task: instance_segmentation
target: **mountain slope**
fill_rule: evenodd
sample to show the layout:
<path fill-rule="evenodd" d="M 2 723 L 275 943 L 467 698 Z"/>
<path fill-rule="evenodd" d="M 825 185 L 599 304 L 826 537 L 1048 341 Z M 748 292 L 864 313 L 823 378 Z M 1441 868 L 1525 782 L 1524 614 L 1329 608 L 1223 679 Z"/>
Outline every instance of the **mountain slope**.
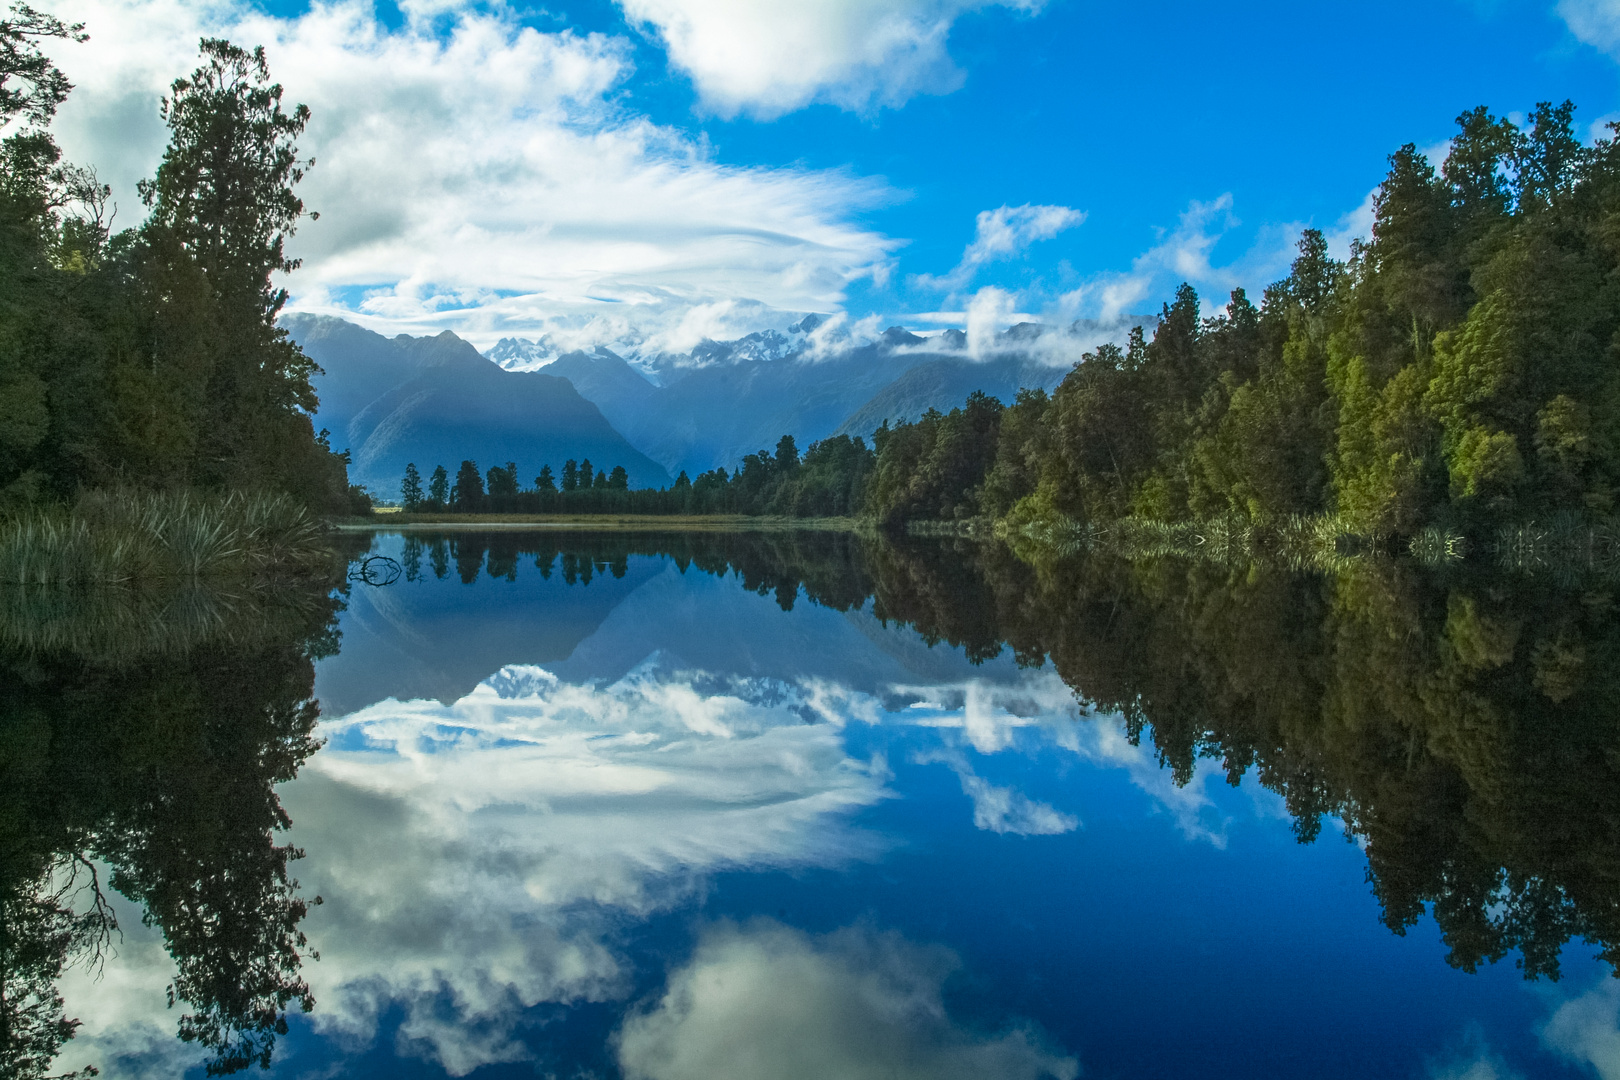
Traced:
<path fill-rule="evenodd" d="M 867 437 L 885 421 L 914 421 L 932 407 L 944 413 L 961 405 L 973 391 L 983 391 L 1010 405 L 1020 388 L 1054 389 L 1071 368 L 1055 367 L 1024 356 L 1005 356 L 977 362 L 965 357 L 944 357 L 927 360 L 902 374 L 853 411 L 838 427 L 836 433 Z"/>
<path fill-rule="evenodd" d="M 673 471 L 683 469 L 693 474 L 718 466 L 733 468 L 744 455 L 775 446 L 782 434 L 793 434 L 802 448 L 833 433 L 851 412 L 912 367 L 938 356 L 917 350 L 924 340 L 895 329 L 878 342 L 843 351 L 824 359 L 747 360 L 726 365 L 700 368 L 649 396 L 644 404 L 616 422 L 633 443 Z"/>
<path fill-rule="evenodd" d="M 563 355 L 540 370 L 545 374 L 568 379 L 584 398 L 597 405 L 612 424 L 620 431 L 645 407 L 647 400 L 657 392 L 657 388 L 625 360 L 606 348 L 600 347 L 590 352 L 577 351 Z"/>
<path fill-rule="evenodd" d="M 472 459 L 483 468 L 512 461 L 518 464 L 520 479 L 527 485 L 544 464 L 558 470 L 565 458 L 590 459 L 599 466 L 624 465 L 634 486 L 662 486 L 671 482 L 666 471 L 623 439 L 594 404 L 582 397 L 568 379 L 537 372 L 508 372 L 483 357 L 472 346 L 449 332 L 428 338 L 397 337 L 389 339 L 336 319 L 293 315 L 282 323 L 325 372 L 313 381 L 322 403 L 315 422 L 334 431 L 333 446 L 352 451 L 351 478 L 388 497 L 397 490 L 406 462 L 414 462 L 425 476 L 440 463 L 453 473 L 461 460 Z"/>

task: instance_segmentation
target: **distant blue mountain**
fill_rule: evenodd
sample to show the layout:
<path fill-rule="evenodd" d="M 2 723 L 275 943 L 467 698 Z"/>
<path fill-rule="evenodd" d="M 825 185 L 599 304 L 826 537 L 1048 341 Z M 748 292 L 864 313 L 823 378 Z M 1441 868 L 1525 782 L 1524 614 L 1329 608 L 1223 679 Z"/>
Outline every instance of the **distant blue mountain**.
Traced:
<path fill-rule="evenodd" d="M 385 337 L 335 318 L 292 313 L 281 323 L 324 371 L 313 380 L 320 402 L 316 425 L 331 430 L 333 447 L 352 451 L 351 478 L 387 498 L 396 495 L 406 463 L 414 462 L 425 476 L 440 463 L 453 473 L 464 458 L 474 460 L 483 468 L 514 461 L 526 486 L 545 464 L 557 471 L 566 458 L 589 459 L 600 467 L 624 466 L 634 486 L 664 486 L 671 482 L 668 472 L 629 443 L 567 378 L 545 373 L 507 371 L 480 354 L 473 346 L 448 331 L 434 337 Z"/>

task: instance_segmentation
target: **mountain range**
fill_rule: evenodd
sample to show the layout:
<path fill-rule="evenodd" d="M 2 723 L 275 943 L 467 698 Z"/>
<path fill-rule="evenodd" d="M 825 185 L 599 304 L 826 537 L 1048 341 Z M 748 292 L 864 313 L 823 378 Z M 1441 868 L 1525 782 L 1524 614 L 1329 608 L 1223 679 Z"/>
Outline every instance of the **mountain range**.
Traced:
<path fill-rule="evenodd" d="M 387 497 L 396 492 L 407 462 L 415 462 L 425 478 L 434 466 L 442 464 L 453 474 L 462 459 L 474 460 L 483 468 L 511 461 L 518 465 L 520 478 L 526 487 L 544 464 L 559 470 L 565 458 L 589 459 L 599 467 L 625 466 L 633 486 L 664 486 L 672 482 L 668 472 L 624 439 L 595 404 L 581 396 L 569 379 L 552 374 L 507 371 L 485 358 L 472 345 L 448 331 L 433 337 L 385 337 L 333 317 L 291 314 L 281 323 L 323 371 L 312 380 L 321 403 L 315 422 L 330 431 L 333 447 L 351 451 L 351 480 Z"/>
<path fill-rule="evenodd" d="M 327 315 L 290 314 L 281 323 L 324 371 L 313 380 L 321 402 L 316 424 L 331 430 L 333 447 L 352 453 L 351 477 L 387 497 L 395 491 L 407 460 L 425 473 L 441 462 L 451 471 L 465 457 L 485 467 L 513 460 L 525 485 L 547 463 L 557 472 L 565 458 L 590 459 L 599 466 L 625 465 L 634 486 L 663 486 L 680 470 L 692 476 L 716 467 L 735 468 L 742 456 L 773 446 L 783 434 L 793 434 L 801 447 L 834 434 L 868 436 L 884 421 L 914 420 L 932 407 L 946 412 L 980 389 L 1010 404 L 1020 387 L 1054 388 L 1083 348 L 1120 336 L 1145 319 L 1057 328 L 1025 323 L 1008 329 L 973 356 L 961 330 L 923 337 L 894 326 L 872 341 L 828 344 L 814 335 L 818 318 L 811 315 L 784 332 L 765 331 L 727 342 L 704 341 L 688 353 L 626 357 L 604 346 L 560 353 L 552 342 L 504 338 L 485 355 L 449 331 L 432 337 L 386 337 Z"/>

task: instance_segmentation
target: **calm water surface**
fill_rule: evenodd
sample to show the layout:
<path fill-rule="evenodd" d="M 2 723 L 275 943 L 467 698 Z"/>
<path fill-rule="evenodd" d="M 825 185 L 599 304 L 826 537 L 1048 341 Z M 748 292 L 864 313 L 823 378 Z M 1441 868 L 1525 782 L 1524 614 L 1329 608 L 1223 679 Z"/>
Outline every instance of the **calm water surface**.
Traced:
<path fill-rule="evenodd" d="M 212 615 L 148 649 L 57 637 L 12 648 L 15 682 L 55 741 L 6 811 L 10 851 L 56 852 L 55 883 L 75 850 L 99 870 L 120 929 L 99 965 L 62 945 L 64 1013 L 83 1022 L 53 1070 L 98 1064 L 106 1076 L 202 1075 L 209 1060 L 245 1063 L 268 1048 L 279 1005 L 290 1011 L 270 1057 L 273 1076 L 750 1078 L 755 1077 L 1620 1077 L 1620 987 L 1604 959 L 1620 909 L 1620 710 L 1609 594 L 1589 581 L 1456 581 L 1402 565 L 1301 578 L 1196 565 L 1024 564 L 1003 548 L 866 542 L 845 535 L 377 534 L 354 547 L 401 564 L 393 584 L 353 574 L 335 609 L 316 599 L 284 611 Z M 82 889 L 56 907 L 83 912 Z"/>

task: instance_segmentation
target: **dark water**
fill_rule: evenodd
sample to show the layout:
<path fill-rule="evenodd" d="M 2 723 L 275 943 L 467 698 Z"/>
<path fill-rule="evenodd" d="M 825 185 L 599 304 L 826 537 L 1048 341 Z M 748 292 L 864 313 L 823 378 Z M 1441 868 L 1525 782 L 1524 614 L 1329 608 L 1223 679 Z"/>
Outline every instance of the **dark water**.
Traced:
<path fill-rule="evenodd" d="M 1604 581 L 1491 577 L 1365 562 L 1328 577 L 1174 562 L 1022 561 L 1004 547 L 808 535 L 461 534 L 362 539 L 402 565 L 394 584 L 348 580 L 341 591 L 141 598 L 9 597 L 0 807 L 5 879 L 6 1069 L 28 1076 L 98 1064 L 106 1076 L 200 1075 L 265 1057 L 276 1076 L 650 1077 L 1620 1077 L 1620 686 L 1620 624 Z M 83 1023 L 51 1068 L 59 1015 Z M 111 907 L 97 915 L 91 872 Z"/>

